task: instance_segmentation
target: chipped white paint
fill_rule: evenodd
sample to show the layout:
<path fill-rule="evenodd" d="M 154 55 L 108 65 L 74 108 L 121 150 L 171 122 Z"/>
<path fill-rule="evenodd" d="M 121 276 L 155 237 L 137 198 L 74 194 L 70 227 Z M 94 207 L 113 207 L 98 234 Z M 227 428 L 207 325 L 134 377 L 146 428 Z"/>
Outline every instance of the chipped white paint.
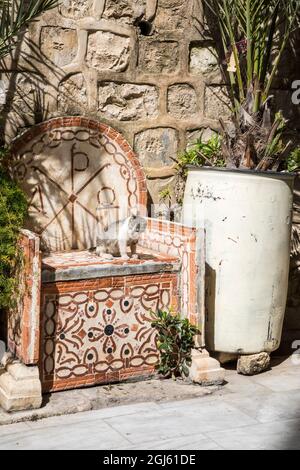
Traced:
<path fill-rule="evenodd" d="M 206 252 L 207 274 L 206 292 L 207 304 L 206 344 L 210 349 L 230 353 L 254 354 L 262 351 L 271 352 L 279 347 L 286 303 L 288 282 L 291 226 L 292 197 L 293 177 L 287 174 L 258 173 L 211 169 L 196 169 L 189 172 L 184 201 L 184 223 L 206 229 Z"/>

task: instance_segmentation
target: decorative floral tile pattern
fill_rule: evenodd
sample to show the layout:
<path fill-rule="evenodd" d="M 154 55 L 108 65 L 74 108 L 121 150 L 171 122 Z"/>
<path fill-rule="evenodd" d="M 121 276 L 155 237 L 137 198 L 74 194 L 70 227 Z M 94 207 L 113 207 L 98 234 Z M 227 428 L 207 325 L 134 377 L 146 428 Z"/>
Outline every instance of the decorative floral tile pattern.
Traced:
<path fill-rule="evenodd" d="M 172 304 L 176 309 L 177 297 L 177 274 L 159 276 L 138 276 L 74 283 L 49 285 L 43 290 L 42 346 L 41 371 L 44 391 L 72 388 L 90 384 L 103 383 L 151 373 L 158 360 L 158 353 L 155 340 L 156 332 L 151 326 L 152 317 L 151 312 L 161 308 L 169 308 Z"/>
<path fill-rule="evenodd" d="M 176 257 L 181 260 L 180 286 L 179 287 L 181 299 L 180 306 L 180 313 L 188 318 L 193 323 L 197 325 L 201 332 L 199 339 L 199 346 L 204 345 L 204 290 L 205 268 L 205 253 L 204 232 L 191 228 L 173 222 L 148 218 L 147 230 L 142 236 L 140 244 L 144 248 L 151 248 L 162 254 Z"/>

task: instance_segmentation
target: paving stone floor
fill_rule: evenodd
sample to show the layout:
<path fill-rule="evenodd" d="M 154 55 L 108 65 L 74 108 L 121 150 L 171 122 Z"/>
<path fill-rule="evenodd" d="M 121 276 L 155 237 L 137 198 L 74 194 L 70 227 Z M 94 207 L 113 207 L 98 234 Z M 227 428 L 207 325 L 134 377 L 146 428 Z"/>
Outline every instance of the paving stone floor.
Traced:
<path fill-rule="evenodd" d="M 0 449 L 102 449 L 106 450 L 123 449 L 137 450 L 142 449 L 162 450 L 167 449 L 193 450 L 212 449 L 300 449 L 300 365 L 293 364 L 291 358 L 274 358 L 272 370 L 261 375 L 253 377 L 238 376 L 234 370 L 227 370 L 226 385 L 220 388 L 214 388 L 211 393 L 203 391 L 200 396 L 188 398 L 187 394 L 183 392 L 184 400 L 177 394 L 170 402 L 167 397 L 144 397 L 144 403 L 136 403 L 90 410 L 70 415 L 56 416 L 35 421 L 29 421 L 0 426 Z M 150 380 L 148 392 L 152 389 Z M 179 385 L 178 390 L 185 385 Z"/>

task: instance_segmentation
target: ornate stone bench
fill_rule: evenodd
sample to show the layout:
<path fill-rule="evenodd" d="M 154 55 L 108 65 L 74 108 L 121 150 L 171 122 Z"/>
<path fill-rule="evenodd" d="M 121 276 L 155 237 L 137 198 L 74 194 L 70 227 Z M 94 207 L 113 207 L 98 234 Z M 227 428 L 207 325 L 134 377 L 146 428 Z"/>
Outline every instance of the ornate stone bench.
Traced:
<path fill-rule="evenodd" d="M 116 218 L 126 215 L 129 209 L 138 206 L 141 212 L 146 212 L 147 196 L 145 176 L 138 160 L 129 145 L 119 133 L 105 125 L 80 117 L 53 119 L 33 128 L 15 141 L 13 149 L 15 174 L 30 200 L 29 217 L 21 242 L 25 255 L 20 307 L 8 316 L 8 347 L 22 363 L 22 375 L 26 377 L 25 364 L 32 375 L 34 366 L 38 365 L 43 392 L 117 381 L 152 373 L 158 360 L 158 353 L 155 341 L 155 332 L 151 326 L 151 310 L 173 308 L 203 328 L 204 278 L 204 236 L 193 229 L 170 222 L 147 218 L 147 231 L 142 234 L 138 249 L 139 259 L 124 260 L 119 258 L 109 261 L 98 258 L 90 249 L 95 246 L 98 220 L 96 208 L 99 203 L 109 204 Z M 8 370 L 0 379 L 0 400 L 8 410 L 40 405 L 40 390 L 36 374 L 31 390 L 24 388 L 24 398 L 13 394 L 13 386 L 6 387 L 7 381 L 12 381 L 13 372 Z M 199 335 L 198 346 L 204 346 Z M 16 386 L 20 390 L 21 378 Z"/>

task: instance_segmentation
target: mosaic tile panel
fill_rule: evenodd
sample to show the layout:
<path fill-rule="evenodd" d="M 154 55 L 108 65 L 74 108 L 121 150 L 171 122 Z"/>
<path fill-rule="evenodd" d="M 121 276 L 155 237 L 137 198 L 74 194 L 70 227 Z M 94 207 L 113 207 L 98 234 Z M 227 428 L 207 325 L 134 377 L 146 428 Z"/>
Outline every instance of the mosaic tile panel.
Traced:
<path fill-rule="evenodd" d="M 147 221 L 147 229 L 141 238 L 140 244 L 142 248 L 150 248 L 160 253 L 179 258 L 181 260 L 180 291 L 181 296 L 180 313 L 187 318 L 193 323 L 197 325 L 202 333 L 199 345 L 204 345 L 204 289 L 205 267 L 205 244 L 203 231 L 181 225 L 173 222 L 148 218 Z"/>
<path fill-rule="evenodd" d="M 130 276 L 91 281 L 60 283 L 45 286 L 43 291 L 42 320 L 41 330 L 42 334 L 42 353 L 41 364 L 43 391 L 60 390 L 101 383 L 106 383 L 151 373 L 158 360 L 155 331 L 151 326 L 152 317 L 150 312 L 159 308 L 177 307 L 177 274 L 156 276 Z"/>

